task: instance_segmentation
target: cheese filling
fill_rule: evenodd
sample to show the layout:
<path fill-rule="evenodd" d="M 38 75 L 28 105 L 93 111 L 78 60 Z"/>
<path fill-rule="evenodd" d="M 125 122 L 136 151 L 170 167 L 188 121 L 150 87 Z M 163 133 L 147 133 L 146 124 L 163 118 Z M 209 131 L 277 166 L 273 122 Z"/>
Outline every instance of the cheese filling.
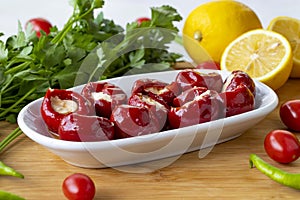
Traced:
<path fill-rule="evenodd" d="M 159 94 L 157 95 L 162 94 L 169 91 L 168 88 L 164 87 L 163 89 L 159 89 L 156 87 L 148 87 L 150 88 L 146 88 L 145 91 L 148 92 L 152 92 L 154 94 Z"/>
<path fill-rule="evenodd" d="M 91 94 L 94 100 L 105 100 L 109 102 L 113 101 L 112 100 L 111 96 L 102 92 L 92 92 L 92 94 Z"/>
<path fill-rule="evenodd" d="M 74 112 L 78 109 L 78 105 L 75 101 L 71 100 L 63 100 L 56 96 L 55 97 L 51 97 L 51 100 L 50 98 L 52 108 L 57 112 L 61 114 L 66 114 Z"/>

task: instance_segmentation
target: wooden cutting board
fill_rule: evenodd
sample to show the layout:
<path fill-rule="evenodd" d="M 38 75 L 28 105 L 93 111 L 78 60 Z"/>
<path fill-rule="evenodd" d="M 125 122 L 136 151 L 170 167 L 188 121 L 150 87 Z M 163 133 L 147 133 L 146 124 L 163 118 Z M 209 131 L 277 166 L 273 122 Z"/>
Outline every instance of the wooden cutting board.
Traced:
<path fill-rule="evenodd" d="M 56 200 L 65 199 L 61 187 L 64 178 L 73 173 L 80 172 L 89 175 L 95 182 L 97 191 L 95 199 L 111 199 L 115 200 L 132 199 L 168 199 L 172 200 L 181 199 L 283 199 L 300 199 L 300 191 L 288 188 L 272 181 L 255 168 L 249 169 L 249 153 L 256 153 L 266 161 L 280 168 L 290 172 L 300 173 L 300 159 L 289 165 L 282 165 L 274 162 L 264 153 L 263 143 L 265 135 L 273 129 L 285 129 L 284 125 L 279 120 L 278 107 L 261 122 L 236 139 L 218 145 L 205 157 L 199 160 L 198 151 L 185 154 L 173 163 L 165 168 L 153 171 L 148 168 L 149 163 L 130 166 L 118 169 L 107 168 L 103 169 L 87 169 L 75 167 L 65 162 L 44 148 L 23 135 L 14 141 L 0 156 L 0 160 L 21 172 L 25 175 L 25 179 L 19 179 L 12 177 L 0 177 L 0 190 L 8 191 L 22 196 L 29 200 Z M 300 79 L 292 79 L 276 92 L 281 103 L 290 99 L 300 99 Z M 17 126 L 0 121 L 0 139 L 2 139 Z M 129 168 L 141 173 L 127 173 L 123 171 Z M 164 160 L 151 163 L 153 165 Z M 300 133 L 295 134 L 300 138 Z"/>

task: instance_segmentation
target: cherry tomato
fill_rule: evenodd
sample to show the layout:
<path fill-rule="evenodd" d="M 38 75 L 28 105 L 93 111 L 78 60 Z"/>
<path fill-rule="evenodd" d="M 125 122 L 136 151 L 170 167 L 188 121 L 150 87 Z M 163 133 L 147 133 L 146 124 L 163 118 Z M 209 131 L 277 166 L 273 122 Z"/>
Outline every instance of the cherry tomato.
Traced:
<path fill-rule="evenodd" d="M 280 117 L 283 123 L 290 129 L 296 131 L 300 131 L 300 100 L 290 100 L 281 105 L 280 110 Z"/>
<path fill-rule="evenodd" d="M 151 19 L 147 17 L 141 17 L 136 20 L 136 21 L 138 24 L 139 26 L 142 22 L 146 21 L 150 21 Z"/>
<path fill-rule="evenodd" d="M 42 18 L 32 18 L 34 19 L 30 19 L 26 24 L 26 28 L 27 27 L 29 23 L 30 24 L 32 25 L 32 29 L 36 32 L 37 37 L 40 37 L 41 35 L 41 31 L 43 31 L 47 34 L 51 33 L 50 32 L 51 27 L 52 27 L 51 23 L 47 20 Z"/>
<path fill-rule="evenodd" d="M 298 159 L 300 155 L 300 143 L 297 137 L 292 133 L 288 131 L 284 130 L 273 130 L 266 135 L 264 142 L 264 147 L 266 152 L 269 156 L 271 158 L 276 161 L 280 163 L 289 163 L 294 161 Z"/>
<path fill-rule="evenodd" d="M 91 200 L 94 198 L 95 194 L 95 187 L 94 183 L 90 177 L 84 174 L 80 173 L 75 173 L 65 178 L 62 185 L 63 192 L 66 197 L 70 200 Z"/>

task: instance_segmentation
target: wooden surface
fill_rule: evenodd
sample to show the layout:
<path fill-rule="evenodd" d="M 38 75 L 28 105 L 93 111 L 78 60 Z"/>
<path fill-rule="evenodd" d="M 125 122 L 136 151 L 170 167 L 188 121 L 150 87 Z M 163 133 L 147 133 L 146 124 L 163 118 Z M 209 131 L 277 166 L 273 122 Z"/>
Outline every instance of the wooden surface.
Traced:
<path fill-rule="evenodd" d="M 75 172 L 80 172 L 89 175 L 95 182 L 97 191 L 95 199 L 173 199 L 251 199 L 300 199 L 300 191 L 288 188 L 273 181 L 268 178 L 255 168 L 250 169 L 248 159 L 250 153 L 256 153 L 266 161 L 289 172 L 296 172 L 300 173 L 300 159 L 289 165 L 285 165 L 277 164 L 269 158 L 264 151 L 263 144 L 264 138 L 267 133 L 274 129 L 285 129 L 280 120 L 277 107 L 268 117 L 241 136 L 228 142 L 217 145 L 213 149 L 207 156 L 201 159 L 198 158 L 198 151 L 185 154 L 172 164 L 162 169 L 149 173 L 128 173 L 115 169 L 110 168 L 100 169 L 85 169 L 72 166 L 68 164 L 41 146 L 32 141 L 24 135 L 21 136 L 0 155 L 0 159 L 7 164 L 16 169 L 25 175 L 25 179 L 23 180 L 12 177 L 0 177 L 0 190 L 5 190 L 22 196 L 28 199 L 51 200 L 65 199 L 61 189 L 61 185 L 65 177 Z M 300 98 L 300 79 L 296 80 L 290 80 L 280 89 L 276 93 L 278 94 L 280 103 L 290 99 Z M 0 140 L 17 126 L 0 121 Z M 142 169 L 143 164 L 129 167 L 133 168 Z M 300 133 L 295 134 L 300 138 Z"/>

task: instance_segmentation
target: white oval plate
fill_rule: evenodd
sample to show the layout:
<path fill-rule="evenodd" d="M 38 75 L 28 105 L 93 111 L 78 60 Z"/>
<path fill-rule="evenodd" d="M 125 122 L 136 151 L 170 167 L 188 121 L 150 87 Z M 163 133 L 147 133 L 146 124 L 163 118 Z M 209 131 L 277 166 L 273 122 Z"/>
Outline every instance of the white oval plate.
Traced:
<path fill-rule="evenodd" d="M 88 168 L 116 167 L 156 160 L 169 157 L 168 162 L 158 162 L 154 168 L 161 168 L 173 162 L 183 154 L 189 152 L 201 149 L 199 152 L 199 157 L 204 157 L 216 144 L 234 139 L 266 117 L 271 112 L 275 109 L 278 103 L 278 98 L 275 92 L 261 82 L 255 81 L 257 91 L 255 99 L 256 105 L 254 110 L 242 114 L 188 127 L 141 136 L 123 139 L 99 142 L 79 142 L 65 141 L 54 138 L 47 130 L 40 113 L 40 109 L 42 98 L 34 101 L 23 108 L 19 114 L 18 119 L 19 126 L 24 133 L 34 141 L 43 146 L 69 163 L 76 166 Z M 137 79 L 146 78 L 151 78 L 161 80 L 165 82 L 170 82 L 174 80 L 179 70 L 171 71 L 127 76 L 106 80 L 121 87 L 129 95 L 133 84 Z M 205 73 L 212 72 L 217 72 L 221 74 L 223 78 L 227 77 L 228 73 L 224 71 L 204 70 L 198 70 Z M 80 92 L 83 86 L 79 86 L 71 89 Z"/>

